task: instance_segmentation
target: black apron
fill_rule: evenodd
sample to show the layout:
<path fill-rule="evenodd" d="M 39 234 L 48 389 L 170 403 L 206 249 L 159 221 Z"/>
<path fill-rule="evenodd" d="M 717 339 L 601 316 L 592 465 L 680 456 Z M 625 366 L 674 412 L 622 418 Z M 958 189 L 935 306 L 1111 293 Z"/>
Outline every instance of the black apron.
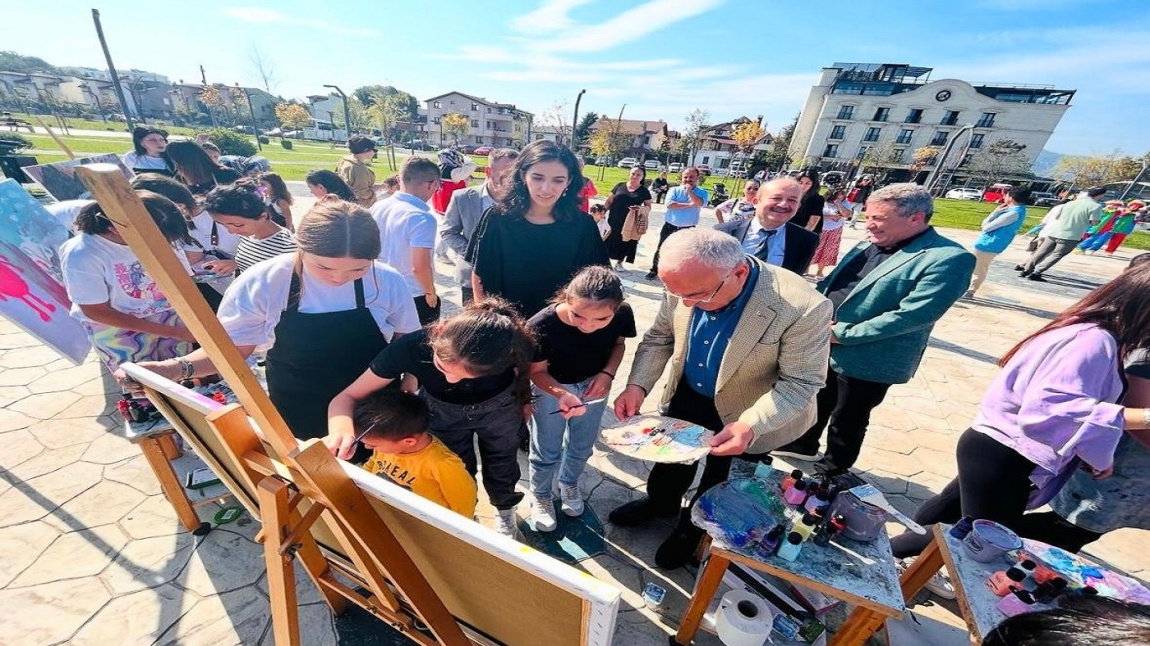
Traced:
<path fill-rule="evenodd" d="M 298 311 L 300 296 L 300 277 L 293 272 L 287 307 L 275 328 L 275 343 L 267 353 L 266 372 L 270 398 L 296 437 L 300 439 L 322 438 L 327 435 L 327 411 L 330 401 L 364 372 L 372 359 L 388 344 L 371 313 L 366 307 L 362 279 L 355 280 L 356 309 L 323 313 L 302 313 Z"/>

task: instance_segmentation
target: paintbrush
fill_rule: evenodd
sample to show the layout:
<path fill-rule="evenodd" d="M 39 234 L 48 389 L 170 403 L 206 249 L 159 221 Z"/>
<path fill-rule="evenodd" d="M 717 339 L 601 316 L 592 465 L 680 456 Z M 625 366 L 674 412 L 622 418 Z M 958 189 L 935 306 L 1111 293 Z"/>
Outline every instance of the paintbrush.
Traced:
<path fill-rule="evenodd" d="M 603 397 L 578 404 L 577 406 L 573 406 L 566 410 L 568 411 L 580 408 L 599 403 L 606 401 L 607 397 Z M 564 410 L 555 410 L 548 414 L 559 414 L 565 412 Z"/>
<path fill-rule="evenodd" d="M 923 527 L 893 507 L 881 492 L 871 484 L 864 484 L 852 488 L 848 491 L 862 501 L 877 507 L 883 510 L 897 521 L 916 533 L 924 536 L 927 532 Z"/>

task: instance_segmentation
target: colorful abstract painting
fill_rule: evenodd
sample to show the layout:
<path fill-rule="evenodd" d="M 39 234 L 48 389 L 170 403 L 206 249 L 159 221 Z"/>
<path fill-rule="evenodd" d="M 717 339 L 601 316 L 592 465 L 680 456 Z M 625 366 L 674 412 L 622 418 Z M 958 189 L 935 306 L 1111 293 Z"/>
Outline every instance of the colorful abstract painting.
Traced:
<path fill-rule="evenodd" d="M 633 417 L 621 426 L 604 429 L 601 436 L 604 443 L 619 453 L 645 461 L 661 463 L 682 463 L 696 461 L 710 452 L 708 441 L 715 433 L 696 424 L 668 417 L 649 415 Z"/>
<path fill-rule="evenodd" d="M 1024 540 L 1024 549 L 1033 559 L 1047 566 L 1061 575 L 1074 587 L 1092 586 L 1102 596 L 1139 604 L 1150 605 L 1150 590 L 1135 579 L 1114 572 L 1102 566 L 1055 547 L 1035 541 Z"/>
<path fill-rule="evenodd" d="M 90 198 L 89 192 L 75 172 L 76 167 L 84 164 L 107 163 L 117 165 L 128 179 L 132 179 L 134 175 L 113 152 L 107 154 L 27 167 L 23 169 L 28 176 L 54 198 L 59 201 Z"/>

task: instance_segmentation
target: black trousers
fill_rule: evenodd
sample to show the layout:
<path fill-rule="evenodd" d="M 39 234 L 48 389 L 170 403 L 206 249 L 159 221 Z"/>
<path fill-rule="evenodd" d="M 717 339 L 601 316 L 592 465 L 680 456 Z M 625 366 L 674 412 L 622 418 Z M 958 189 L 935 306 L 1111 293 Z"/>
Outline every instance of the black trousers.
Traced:
<path fill-rule="evenodd" d="M 678 226 L 667 223 L 664 223 L 660 231 L 658 245 L 653 260 L 651 271 L 653 273 L 657 272 L 658 268 L 659 254 L 662 245 L 670 235 L 680 230 L 694 228 L 693 226 Z"/>
<path fill-rule="evenodd" d="M 438 299 L 435 307 L 433 308 L 428 305 L 424 294 L 413 298 L 419 320 L 421 327 L 436 321 L 440 318 L 440 314 L 442 306 L 442 300 Z"/>
<path fill-rule="evenodd" d="M 995 521 L 1017 531 L 1032 489 L 1030 477 L 1035 465 L 1017 452 L 985 434 L 969 429 L 960 437 L 957 447 L 958 476 L 939 493 L 921 506 L 914 517 L 917 522 L 925 526 L 941 522 L 954 523 L 963 516 Z M 927 535 L 919 535 L 909 531 L 891 539 L 892 552 L 895 557 L 917 556 L 929 543 L 933 535 L 928 527 Z"/>
<path fill-rule="evenodd" d="M 660 515 L 671 515 L 680 509 L 682 499 L 693 481 L 698 470 L 699 462 L 688 464 L 674 464 L 658 463 L 653 466 L 648 478 L 647 487 L 648 496 Z M 715 407 L 713 398 L 697 393 L 681 379 L 668 407 L 667 416 L 691 422 L 718 432 L 724 425 Z M 698 497 L 711 488 L 727 479 L 734 456 L 720 456 L 710 455 L 702 459 L 703 471 L 699 485 L 691 503 L 681 513 L 680 524 L 690 525 L 689 516 L 690 508 Z M 742 454 L 741 458 L 750 461 L 762 460 L 763 454 Z"/>
<path fill-rule="evenodd" d="M 828 367 L 826 383 L 816 396 L 817 418 L 813 426 L 803 435 L 784 448 L 810 454 L 818 451 L 824 428 L 827 428 L 827 446 L 826 457 L 836 468 L 849 469 L 857 460 L 869 423 L 871 411 L 883 401 L 891 385 L 842 375 Z"/>

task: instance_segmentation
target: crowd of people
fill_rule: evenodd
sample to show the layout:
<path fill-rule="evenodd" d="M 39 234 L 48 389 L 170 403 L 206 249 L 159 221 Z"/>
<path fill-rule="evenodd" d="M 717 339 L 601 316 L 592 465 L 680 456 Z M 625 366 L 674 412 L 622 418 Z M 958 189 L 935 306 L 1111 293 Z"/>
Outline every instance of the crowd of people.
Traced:
<path fill-rule="evenodd" d="M 610 512 L 611 523 L 631 527 L 671 518 L 673 527 L 654 555 L 659 568 L 678 568 L 691 560 L 702 537 L 683 500 L 698 475 L 695 498 L 730 476 L 733 466 L 781 456 L 811 461 L 816 472 L 836 477 L 856 464 L 873 412 L 893 385 L 910 382 L 918 369 L 934 325 L 956 301 L 979 290 L 992 260 L 1008 246 L 1025 220 L 1026 191 L 1012 191 L 985 220 L 973 254 L 931 227 L 935 201 L 922 186 L 901 183 L 875 189 L 868 180 L 822 192 L 817 172 L 747 181 L 742 194 L 717 206 L 715 228 L 698 226 L 709 197 L 696 168 L 684 168 L 681 184 L 648 182 L 641 167 L 611 189 L 603 205 L 590 205 L 582 165 L 572 150 L 548 141 L 490 152 L 480 185 L 466 186 L 475 164 L 457 154 L 405 159 L 392 186 L 374 180 L 372 140 L 353 136 L 335 171 L 315 170 L 306 177 L 317 205 L 301 214 L 281 177 L 264 168 L 242 174 L 214 161 L 201 142 L 168 142 L 162 132 L 139 128 L 126 162 L 138 172 L 134 189 L 242 354 L 264 363 L 270 397 L 295 436 L 322 439 L 335 453 L 467 517 L 474 516 L 479 472 L 500 533 L 515 537 L 519 502 L 529 496 L 528 526 L 544 533 L 557 527 L 557 509 L 576 517 L 586 509 L 579 484 L 607 408 L 621 421 L 636 415 L 652 395 L 665 414 L 713 429 L 712 451 L 696 464 L 658 464 L 649 473 L 645 495 Z M 953 522 L 965 515 L 996 520 L 1022 533 L 1075 551 L 1115 527 L 1150 527 L 1144 490 L 1150 422 L 1146 351 L 1150 344 L 1150 264 L 1141 257 L 1118 277 L 1016 344 L 957 446 L 958 478 L 917 512 L 919 523 Z M 67 291 L 105 366 L 112 372 L 129 360 L 180 383 L 211 376 L 216 370 L 96 202 L 82 208 L 61 254 Z M 1103 220 L 1097 192 L 1089 190 L 1043 226 L 1044 241 L 1022 271 L 1033 278 L 1086 239 L 1122 236 L 1122 217 L 1144 205 L 1127 203 Z M 639 329 L 618 273 L 636 260 L 636 247 L 658 196 L 667 206 L 650 274 L 665 288 L 660 310 L 648 330 Z M 461 311 L 445 317 L 435 282 L 435 257 L 448 258 L 464 295 Z M 867 237 L 839 259 L 842 230 L 857 223 L 862 199 Z M 910 534 L 892 540 L 896 556 L 913 557 L 922 547 L 921 536 Z M 520 448 L 527 437 L 529 491 L 518 491 Z M 618 374 L 628 341 L 641 336 L 629 374 Z M 814 265 L 817 285 L 803 278 Z M 1054 512 L 1032 513 L 1049 501 Z M 666 387 L 651 393 L 666 372 Z"/>

